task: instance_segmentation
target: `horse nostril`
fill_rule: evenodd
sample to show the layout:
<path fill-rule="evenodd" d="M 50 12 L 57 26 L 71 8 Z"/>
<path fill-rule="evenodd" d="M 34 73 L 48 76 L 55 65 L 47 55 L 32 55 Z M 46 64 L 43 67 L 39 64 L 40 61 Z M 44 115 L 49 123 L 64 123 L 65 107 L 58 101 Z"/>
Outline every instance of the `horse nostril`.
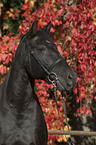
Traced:
<path fill-rule="evenodd" d="M 72 75 L 69 75 L 68 77 L 71 81 L 73 77 L 72 76 Z"/>
<path fill-rule="evenodd" d="M 67 85 L 72 86 L 72 80 L 73 78 L 71 74 L 67 76 Z"/>

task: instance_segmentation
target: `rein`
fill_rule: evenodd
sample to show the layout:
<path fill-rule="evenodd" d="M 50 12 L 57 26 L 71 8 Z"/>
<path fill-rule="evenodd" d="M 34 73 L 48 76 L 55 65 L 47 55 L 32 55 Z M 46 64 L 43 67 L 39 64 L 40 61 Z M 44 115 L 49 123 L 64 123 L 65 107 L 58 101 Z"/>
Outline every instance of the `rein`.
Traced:
<path fill-rule="evenodd" d="M 66 109 L 65 100 L 62 92 L 61 92 L 63 104 L 63 108 L 65 115 L 66 122 L 69 134 L 71 141 L 69 141 L 67 137 L 65 136 L 67 135 L 64 135 L 67 141 L 68 145 L 75 145 L 73 141 L 72 140 L 72 139 L 69 127 L 67 117 Z M 57 108 L 57 110 L 59 117 L 62 129 L 64 131 L 63 125 L 61 119 L 58 107 L 57 98 L 56 89 L 57 91 L 56 87 L 56 83 L 51 83 L 53 84 L 54 96 Z"/>
<path fill-rule="evenodd" d="M 32 55 L 35 60 L 39 63 L 42 68 L 47 74 L 47 79 L 53 86 L 54 93 L 54 97 L 56 102 L 57 109 L 60 121 L 63 131 L 64 131 L 64 130 L 61 119 L 58 107 L 57 98 L 56 90 L 58 89 L 56 89 L 57 79 L 59 81 L 62 86 L 64 86 L 62 84 L 55 73 L 53 72 L 51 72 L 54 67 L 60 62 L 64 60 L 64 58 L 63 57 L 59 57 L 56 61 L 52 63 L 48 69 L 44 66 L 40 60 L 39 60 L 34 51 L 32 51 L 31 47 L 28 42 L 27 38 L 25 38 L 26 42 L 28 46 L 28 53 L 29 59 L 29 63 L 30 65 L 31 63 L 31 59 L 30 61 L 31 55 Z M 64 97 L 62 92 L 61 92 L 63 104 L 63 107 L 65 115 L 66 122 L 67 126 L 71 141 L 70 142 L 67 138 L 65 134 L 65 138 L 66 138 L 68 144 L 70 145 L 72 145 L 70 144 L 75 145 L 72 140 L 72 139 L 68 123 L 67 118 L 66 109 Z M 56 78 L 52 80 L 51 77 L 51 75 L 52 75 Z M 32 69 L 31 64 L 30 67 L 31 73 L 32 75 Z"/>

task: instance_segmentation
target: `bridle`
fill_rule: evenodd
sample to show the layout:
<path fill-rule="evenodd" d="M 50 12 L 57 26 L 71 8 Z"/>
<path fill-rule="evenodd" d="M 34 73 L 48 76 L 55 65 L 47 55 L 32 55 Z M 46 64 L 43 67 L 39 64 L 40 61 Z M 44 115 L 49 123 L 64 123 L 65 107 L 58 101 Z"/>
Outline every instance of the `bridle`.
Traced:
<path fill-rule="evenodd" d="M 54 67 L 60 62 L 64 60 L 64 58 L 60 56 L 57 60 L 50 65 L 49 68 L 46 68 L 37 56 L 33 50 L 32 52 L 32 49 L 28 42 L 27 37 L 26 39 L 25 37 L 28 48 L 28 55 L 29 59 L 28 57 L 30 66 L 31 73 L 33 76 L 34 77 L 33 73 L 32 72 L 31 62 L 30 57 L 32 56 L 42 68 L 47 75 L 47 80 L 51 82 L 53 81 L 50 79 L 51 74 L 52 75 L 54 75 L 57 80 L 57 75 L 53 72 L 51 72 Z"/>
<path fill-rule="evenodd" d="M 58 89 L 56 89 L 57 83 L 57 79 L 63 87 L 64 87 L 58 78 L 56 74 L 57 73 L 52 72 L 52 69 L 60 62 L 64 61 L 65 59 L 61 56 L 54 62 L 48 67 L 50 68 L 46 68 L 40 60 L 39 60 L 34 51 L 32 51 L 31 47 L 28 42 L 27 38 L 25 37 L 26 42 L 28 47 L 28 57 L 30 66 L 29 64 L 31 72 L 32 75 L 33 73 L 32 72 L 31 59 L 30 61 L 31 57 L 31 56 L 36 60 L 39 65 L 40 63 L 40 65 L 47 75 L 47 79 L 53 86 L 54 91 L 54 95 L 56 103 L 58 113 L 61 124 L 63 130 L 64 132 L 64 130 L 61 119 L 58 107 L 57 98 L 56 90 Z M 63 103 L 64 114 L 65 113 L 66 122 L 69 133 L 71 141 L 68 140 L 65 134 L 65 138 L 66 138 L 68 144 L 71 145 L 71 144 L 74 145 L 74 143 L 73 143 L 69 127 L 67 119 L 66 108 L 65 104 L 65 100 L 62 92 L 61 91 Z M 55 79 L 51 79 L 50 75 L 51 77 L 53 74 L 54 78 Z"/>

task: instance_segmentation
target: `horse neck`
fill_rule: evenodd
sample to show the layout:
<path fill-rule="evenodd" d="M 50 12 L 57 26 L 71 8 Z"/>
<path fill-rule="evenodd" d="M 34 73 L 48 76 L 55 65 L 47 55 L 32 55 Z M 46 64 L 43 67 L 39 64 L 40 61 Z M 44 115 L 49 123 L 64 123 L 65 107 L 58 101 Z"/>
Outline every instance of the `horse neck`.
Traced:
<path fill-rule="evenodd" d="M 25 43 L 21 43 L 18 47 L 17 50 L 10 72 L 7 85 L 6 94 L 6 99 L 9 103 L 10 104 L 22 110 L 23 109 L 27 107 L 33 95 L 34 91 L 34 79 L 30 78 L 30 77 L 27 72 L 25 68 L 27 67 L 25 67 L 27 60 L 26 51 L 25 46 L 26 48 L 26 44 Z"/>

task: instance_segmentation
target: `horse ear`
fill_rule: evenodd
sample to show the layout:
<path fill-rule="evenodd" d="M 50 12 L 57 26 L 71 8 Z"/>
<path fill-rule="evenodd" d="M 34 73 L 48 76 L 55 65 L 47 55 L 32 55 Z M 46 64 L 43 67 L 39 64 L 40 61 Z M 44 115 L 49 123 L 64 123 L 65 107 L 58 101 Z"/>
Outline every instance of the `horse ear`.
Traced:
<path fill-rule="evenodd" d="M 42 29 L 42 30 L 48 33 L 50 32 L 51 26 L 51 21 L 43 28 Z"/>
<path fill-rule="evenodd" d="M 31 30 L 29 30 L 27 35 L 30 37 L 31 35 L 36 33 L 38 29 L 38 20 L 37 20 L 35 21 L 34 21 L 30 29 Z"/>
<path fill-rule="evenodd" d="M 31 29 L 29 29 L 33 31 L 31 32 L 34 34 L 37 32 L 38 28 L 38 20 L 36 20 L 32 25 Z"/>

